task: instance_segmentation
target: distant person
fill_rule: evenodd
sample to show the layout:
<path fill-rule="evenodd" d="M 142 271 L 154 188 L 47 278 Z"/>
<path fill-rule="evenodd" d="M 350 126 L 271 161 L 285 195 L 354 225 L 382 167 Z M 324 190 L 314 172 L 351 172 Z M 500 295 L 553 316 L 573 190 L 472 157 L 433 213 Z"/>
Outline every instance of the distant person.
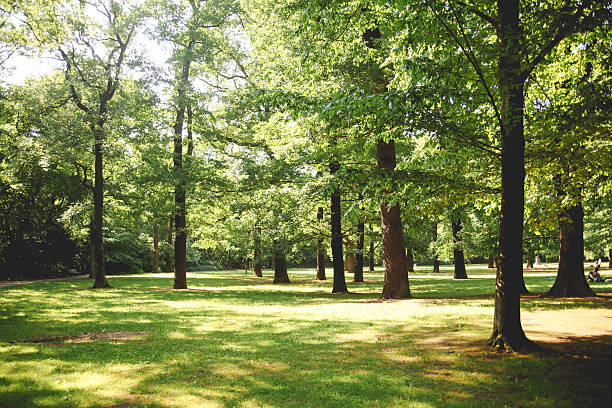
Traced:
<path fill-rule="evenodd" d="M 601 263 L 601 259 L 599 259 L 596 263 L 595 267 L 589 274 L 587 280 L 587 282 L 607 282 L 612 281 L 612 279 L 610 279 L 604 280 L 602 276 L 598 272 L 600 268 Z"/>

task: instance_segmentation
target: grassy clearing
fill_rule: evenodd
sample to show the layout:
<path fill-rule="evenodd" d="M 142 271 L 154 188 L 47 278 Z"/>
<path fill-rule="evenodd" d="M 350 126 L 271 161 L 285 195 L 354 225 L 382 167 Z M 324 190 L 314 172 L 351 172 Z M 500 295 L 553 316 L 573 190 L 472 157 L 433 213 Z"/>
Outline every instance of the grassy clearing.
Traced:
<path fill-rule="evenodd" d="M 610 407 L 612 387 L 608 378 L 612 355 L 612 303 L 607 299 L 574 299 L 554 300 L 526 297 L 523 302 L 523 317 L 528 335 L 555 351 L 535 356 L 504 356 L 486 351 L 482 344 L 492 328 L 494 273 L 481 266 L 468 267 L 468 281 L 453 281 L 450 266 L 435 275 L 420 266 L 410 279 L 415 300 L 379 302 L 382 272 L 366 273 L 366 284 L 349 284 L 350 295 L 330 295 L 331 281 L 315 283 L 313 270 L 290 270 L 292 285 L 272 285 L 270 270 L 260 280 L 237 270 L 188 274 L 189 291 L 171 291 L 172 278 L 169 274 L 110 277 L 115 289 L 90 291 L 91 281 L 47 282 L 0 289 L 0 407 L 318 407 Z M 532 292 L 543 292 L 553 284 L 554 268 L 526 273 L 526 284 Z M 594 285 L 598 293 L 612 293 L 612 283 Z"/>

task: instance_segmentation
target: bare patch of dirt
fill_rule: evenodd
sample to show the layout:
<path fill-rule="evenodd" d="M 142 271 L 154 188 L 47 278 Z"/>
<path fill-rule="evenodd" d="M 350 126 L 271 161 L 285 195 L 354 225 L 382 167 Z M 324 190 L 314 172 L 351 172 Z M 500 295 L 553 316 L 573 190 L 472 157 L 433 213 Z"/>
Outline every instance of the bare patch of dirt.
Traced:
<path fill-rule="evenodd" d="M 149 332 L 117 331 L 119 332 L 94 332 L 84 333 L 77 335 L 55 336 L 51 335 L 32 338 L 17 342 L 18 341 L 11 341 L 8 343 L 62 343 L 66 344 L 71 343 L 106 342 L 117 342 L 140 340 L 149 335 Z"/>

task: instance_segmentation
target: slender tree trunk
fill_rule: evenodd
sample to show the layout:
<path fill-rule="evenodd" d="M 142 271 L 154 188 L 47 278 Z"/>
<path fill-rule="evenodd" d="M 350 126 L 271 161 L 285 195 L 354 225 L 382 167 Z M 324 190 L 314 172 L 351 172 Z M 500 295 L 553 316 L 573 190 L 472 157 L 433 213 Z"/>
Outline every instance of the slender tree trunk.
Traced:
<path fill-rule="evenodd" d="M 182 136 L 186 110 L 188 105 L 187 98 L 187 88 L 190 74 L 191 56 L 186 56 L 182 63 L 181 70 L 177 92 L 178 108 L 176 113 L 176 117 L 173 129 L 174 133 L 174 156 L 175 182 L 175 215 L 174 270 L 174 289 L 187 289 L 186 268 L 186 251 L 187 247 L 186 242 L 186 176 L 183 164 L 183 141 Z M 194 41 L 190 41 L 188 48 L 191 49 Z M 188 132 L 190 132 L 190 124 L 188 124 Z M 190 140 L 188 142 L 188 148 L 193 148 L 189 144 Z"/>
<path fill-rule="evenodd" d="M 93 226 L 94 225 L 90 224 L 89 241 L 89 261 L 90 267 L 89 274 L 89 278 L 95 278 L 96 274 L 95 269 L 96 264 L 95 263 L 95 252 L 93 240 Z"/>
<path fill-rule="evenodd" d="M 412 250 L 410 247 L 407 247 L 406 250 L 406 261 L 407 271 L 410 272 L 414 272 L 414 258 Z"/>
<path fill-rule="evenodd" d="M 433 267 L 433 272 L 435 273 L 439 273 L 440 271 L 440 264 L 439 262 L 437 253 L 434 252 Z M 433 226 L 432 230 L 433 234 L 433 240 L 434 244 L 437 241 L 438 233 L 437 231 L 438 227 L 437 223 L 434 223 Z"/>
<path fill-rule="evenodd" d="M 153 228 L 153 239 L 152 262 L 152 273 L 159 273 L 159 250 L 158 252 L 159 244 L 159 236 L 157 222 L 154 217 Z"/>
<path fill-rule="evenodd" d="M 254 242 L 254 252 L 253 263 L 254 273 L 256 277 L 263 277 L 262 269 L 261 246 L 261 227 L 256 227 L 253 234 Z"/>
<path fill-rule="evenodd" d="M 568 209 L 562 209 L 558 217 L 560 236 L 559 267 L 556 279 L 551 289 L 547 292 L 545 296 L 554 297 L 587 297 L 596 295 L 591 289 L 586 281 L 584 273 L 584 249 L 583 230 L 584 226 L 583 221 L 584 213 L 581 203 Z"/>
<path fill-rule="evenodd" d="M 526 268 L 532 269 L 534 266 L 534 253 L 533 249 L 529 248 L 527 248 L 526 255 Z"/>
<path fill-rule="evenodd" d="M 284 252 L 279 246 L 277 240 L 274 240 L 274 268 L 275 270 L 273 283 L 291 283 L 288 276 L 286 262 L 286 257 Z"/>
<path fill-rule="evenodd" d="M 609 265 L 609 269 L 612 269 L 612 249 L 609 249 L 608 251 Z"/>
<path fill-rule="evenodd" d="M 343 240 L 341 228 L 341 211 L 340 190 L 336 188 L 331 194 L 331 234 L 332 232 L 331 243 L 332 255 L 333 261 L 334 277 L 332 293 L 344 293 L 348 292 L 344 271 L 343 246 L 342 240 Z M 339 165 L 333 162 L 330 166 L 330 173 L 333 175 L 339 169 Z"/>
<path fill-rule="evenodd" d="M 501 167 L 501 196 L 499 250 L 500 265 L 496 278 L 494 324 L 492 335 L 489 340 L 489 344 L 496 349 L 521 351 L 533 346 L 523 331 L 520 316 L 520 296 L 522 289 L 522 248 L 524 209 L 524 150 L 525 146 L 523 122 L 524 97 L 521 67 L 522 47 L 520 41 L 522 37 L 519 22 L 519 0 L 498 0 L 498 25 L 497 29 L 498 43 L 498 84 L 501 102 L 501 132 L 502 136 Z"/>
<path fill-rule="evenodd" d="M 381 297 L 385 299 L 390 298 L 398 299 L 411 297 L 406 262 L 406 257 L 399 203 L 389 207 L 388 203 L 382 200 L 380 205 L 381 213 L 381 225 L 384 254 L 385 273 L 383 291 Z M 386 170 L 390 176 L 395 168 L 396 164 L 394 141 L 385 142 L 379 139 L 377 147 L 377 152 L 378 166 Z"/>
<path fill-rule="evenodd" d="M 495 264 L 495 256 L 493 255 L 489 255 L 487 268 L 492 269 L 496 267 Z"/>
<path fill-rule="evenodd" d="M 93 235 L 92 233 L 94 250 L 95 278 L 93 288 L 106 288 L 111 287 L 106 279 L 103 246 L 103 234 L 102 230 L 103 222 L 103 159 L 102 146 L 104 138 L 100 123 L 100 128 L 94 128 L 95 144 L 94 149 L 95 163 L 94 200 Z"/>
<path fill-rule="evenodd" d="M 319 238 L 317 241 L 317 255 L 316 276 L 316 280 L 326 280 L 325 267 L 325 251 L 323 245 L 323 239 Z M 317 218 L 319 223 L 323 220 L 323 208 L 319 206 L 317 213 Z"/>
<path fill-rule="evenodd" d="M 453 251 L 454 257 L 454 279 L 466 279 L 468 278 L 466 270 L 463 250 L 461 244 L 461 239 L 458 233 L 463 229 L 462 224 L 460 218 L 453 218 L 452 223 L 452 231 L 454 247 Z"/>
<path fill-rule="evenodd" d="M 359 237 L 357 246 L 356 261 L 356 265 L 354 277 L 354 282 L 363 282 L 364 250 L 365 226 L 364 222 L 359 222 L 357 229 Z M 362 199 L 361 195 L 359 199 Z"/>
<path fill-rule="evenodd" d="M 173 216 L 169 216 L 168 219 L 168 231 L 167 240 L 168 246 L 169 248 L 173 247 L 173 226 L 174 220 Z M 173 271 L 172 262 L 172 256 L 169 250 L 166 256 L 166 261 L 165 270 L 169 273 Z"/>
<path fill-rule="evenodd" d="M 369 271 L 373 272 L 374 270 L 374 243 L 371 239 L 369 249 Z"/>

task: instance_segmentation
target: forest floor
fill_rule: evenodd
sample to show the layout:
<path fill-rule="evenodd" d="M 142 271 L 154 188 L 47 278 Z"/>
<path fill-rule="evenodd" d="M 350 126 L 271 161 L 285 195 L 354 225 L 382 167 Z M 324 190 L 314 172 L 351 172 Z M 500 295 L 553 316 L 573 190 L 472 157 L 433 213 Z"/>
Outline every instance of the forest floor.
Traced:
<path fill-rule="evenodd" d="M 188 273 L 189 290 L 174 291 L 170 274 L 109 276 L 113 289 L 92 290 L 88 280 L 34 282 L 0 289 L 0 407 L 103 407 L 108 408 L 153 407 L 534 407 L 612 407 L 612 384 L 608 379 L 612 360 L 612 283 L 590 284 L 600 296 L 586 299 L 549 299 L 538 297 L 555 282 L 554 264 L 524 271 L 527 288 L 533 293 L 522 298 L 522 322 L 527 336 L 543 348 L 540 352 L 524 355 L 495 353 L 483 345 L 492 329 L 494 272 L 481 265 L 469 265 L 469 280 L 452 280 L 452 266 L 443 267 L 440 274 L 429 273 L 429 267 L 420 267 L 409 276 L 414 299 L 381 302 L 382 272 L 365 273 L 366 283 L 348 283 L 350 294 L 331 295 L 331 280 L 314 282 L 314 270 L 290 269 L 292 284 L 274 285 L 268 269 L 260 279 L 240 271 Z M 602 275 L 612 278 L 612 271 L 603 268 Z"/>

